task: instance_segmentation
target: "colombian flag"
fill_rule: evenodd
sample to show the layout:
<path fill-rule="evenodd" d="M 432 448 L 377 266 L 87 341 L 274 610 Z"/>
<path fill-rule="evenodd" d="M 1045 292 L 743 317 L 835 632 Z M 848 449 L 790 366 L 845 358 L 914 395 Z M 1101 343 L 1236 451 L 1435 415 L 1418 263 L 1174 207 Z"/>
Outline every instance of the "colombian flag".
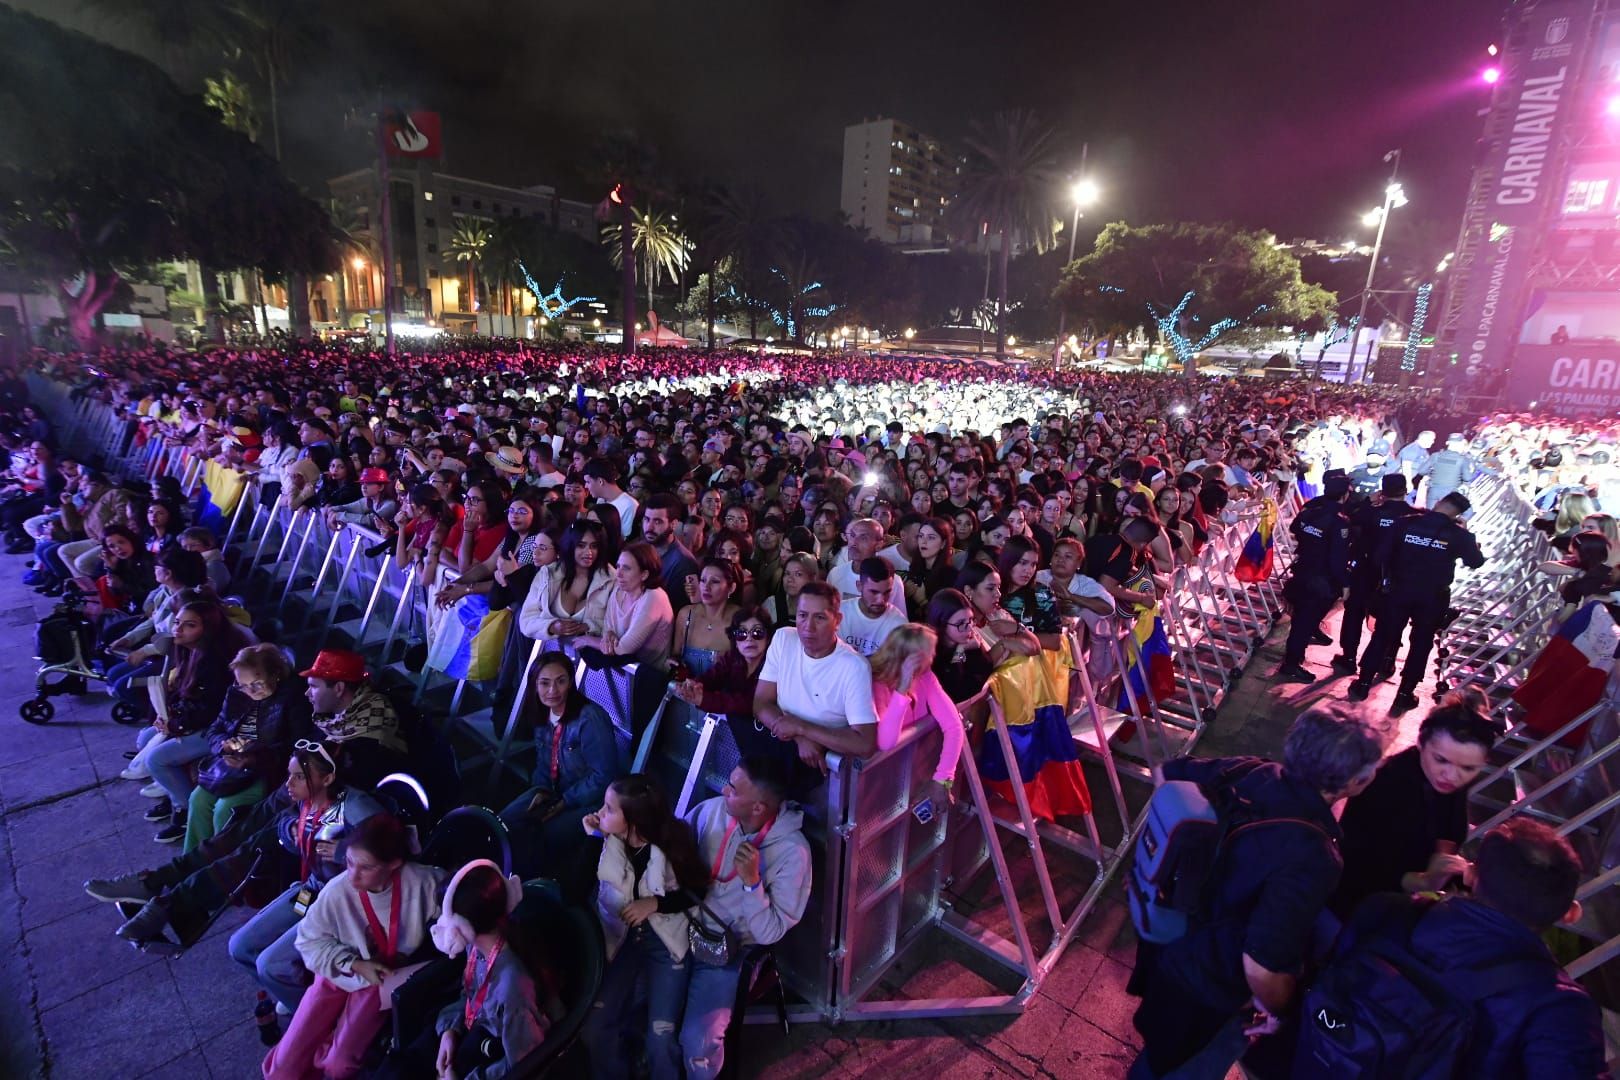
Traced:
<path fill-rule="evenodd" d="M 1274 558 L 1274 531 L 1277 515 L 1277 507 L 1275 501 L 1269 498 L 1264 501 L 1256 528 L 1246 542 L 1234 569 L 1234 575 L 1240 582 L 1251 583 L 1265 581 L 1270 577 Z"/>
<path fill-rule="evenodd" d="M 1032 815 L 1051 821 L 1059 815 L 1080 815 L 1090 811 L 1091 798 L 1065 715 L 1070 659 L 1066 652 L 1044 652 L 1038 656 L 1007 660 L 991 677 L 991 691 L 1005 719 L 1008 738 Z M 980 771 L 989 788 L 1010 803 L 1016 802 L 999 735 L 987 731 L 980 750 Z"/>
<path fill-rule="evenodd" d="M 1134 693 L 1138 706 L 1144 704 L 1149 690 L 1154 701 L 1163 701 L 1175 693 L 1175 674 L 1171 651 L 1163 622 L 1156 606 L 1138 614 L 1129 636 L 1125 642 L 1127 667 L 1116 710 L 1128 714 L 1133 712 L 1130 695 Z"/>

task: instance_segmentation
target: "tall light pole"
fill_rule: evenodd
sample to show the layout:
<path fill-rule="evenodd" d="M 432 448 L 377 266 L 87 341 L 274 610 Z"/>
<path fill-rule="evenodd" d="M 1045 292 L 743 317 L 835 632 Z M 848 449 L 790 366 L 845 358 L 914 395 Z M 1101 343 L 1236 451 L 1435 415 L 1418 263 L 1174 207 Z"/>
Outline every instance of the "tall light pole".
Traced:
<path fill-rule="evenodd" d="M 1356 360 L 1360 334 L 1366 315 L 1385 232 L 1391 211 L 1408 203 L 1403 190 L 1396 179 L 1402 151 L 1395 149 L 1386 154 L 1383 160 L 1393 163 L 1382 206 L 1371 211 L 1363 217 L 1363 224 L 1369 226 L 1376 224 L 1377 230 L 1368 271 L 1357 318 L 1352 330 L 1345 381 L 1350 382 Z M 1359 381 L 1366 381 L 1372 366 L 1369 362 Z"/>
<path fill-rule="evenodd" d="M 1097 184 L 1086 175 L 1086 162 L 1088 145 L 1083 145 L 1080 176 L 1071 187 L 1070 196 L 1075 208 L 1071 228 L 1066 266 L 1074 263 L 1078 226 L 1084 208 L 1095 204 L 1100 196 L 1100 190 Z M 1054 352 L 1054 365 L 1062 354 L 1066 321 L 1066 306 L 1060 306 L 1060 318 Z"/>

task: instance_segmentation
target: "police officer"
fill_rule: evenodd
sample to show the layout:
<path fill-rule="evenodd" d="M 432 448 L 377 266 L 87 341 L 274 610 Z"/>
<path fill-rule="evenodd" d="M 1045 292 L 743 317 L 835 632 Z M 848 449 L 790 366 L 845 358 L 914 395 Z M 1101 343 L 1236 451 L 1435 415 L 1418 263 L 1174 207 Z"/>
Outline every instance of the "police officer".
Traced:
<path fill-rule="evenodd" d="M 1428 464 L 1428 485 L 1425 492 L 1425 501 L 1431 507 L 1436 506 L 1441 499 L 1472 481 L 1480 473 L 1480 468 L 1469 453 L 1467 440 L 1461 434 L 1453 433 L 1447 436 L 1446 448 L 1431 455 Z"/>
<path fill-rule="evenodd" d="M 1352 567 L 1340 631 L 1341 654 L 1332 661 L 1334 672 L 1351 676 L 1357 672 L 1356 658 L 1361 643 L 1364 623 L 1386 569 L 1377 559 L 1381 539 L 1394 527 L 1406 518 L 1419 512 L 1404 500 L 1409 486 L 1403 474 L 1390 474 L 1380 477 L 1380 489 L 1374 498 L 1350 510 Z"/>
<path fill-rule="evenodd" d="M 1376 451 L 1368 450 L 1364 463 L 1350 471 L 1351 491 L 1350 502 L 1352 506 L 1363 505 L 1381 491 L 1381 482 L 1385 474 L 1386 456 Z"/>
<path fill-rule="evenodd" d="M 1408 623 L 1412 625 L 1411 639 L 1392 713 L 1399 714 L 1418 706 L 1414 689 L 1425 673 L 1435 638 L 1445 621 L 1449 605 L 1449 591 L 1458 559 L 1475 569 L 1486 561 L 1475 538 L 1457 519 L 1471 508 L 1464 494 L 1455 491 L 1441 499 L 1433 510 L 1416 514 L 1386 531 L 1386 540 L 1379 545 L 1378 555 L 1386 568 L 1387 595 L 1370 643 L 1360 660 L 1360 674 L 1349 690 L 1351 700 L 1365 700 L 1375 679 L 1390 665 Z"/>
<path fill-rule="evenodd" d="M 1285 593 L 1292 606 L 1291 625 L 1278 681 L 1314 683 L 1316 676 L 1303 667 L 1307 647 L 1312 644 L 1331 644 L 1331 639 L 1320 633 L 1320 624 L 1349 582 L 1350 522 L 1344 506 L 1352 482 L 1341 472 L 1324 477 L 1324 493 L 1304 504 L 1289 528 L 1296 540 L 1296 557 Z"/>

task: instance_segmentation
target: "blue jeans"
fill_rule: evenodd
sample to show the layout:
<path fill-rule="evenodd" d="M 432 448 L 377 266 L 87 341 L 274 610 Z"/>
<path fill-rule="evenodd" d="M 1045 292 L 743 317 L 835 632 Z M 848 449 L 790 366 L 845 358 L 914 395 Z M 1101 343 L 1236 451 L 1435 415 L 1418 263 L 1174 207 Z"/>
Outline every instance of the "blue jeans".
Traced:
<path fill-rule="evenodd" d="M 148 767 L 155 782 L 162 787 L 176 810 L 183 810 L 188 804 L 190 793 L 195 786 L 187 767 L 190 763 L 206 756 L 210 752 L 206 734 L 201 732 L 165 740 L 147 758 Z M 137 738 L 137 750 L 141 749 L 156 736 L 156 728 L 144 728 Z"/>
<path fill-rule="evenodd" d="M 134 685 L 135 680 L 156 677 L 162 673 L 164 658 L 158 657 L 135 664 L 122 660 L 108 668 L 106 674 L 109 688 L 114 696 L 120 701 L 139 707 L 150 699 L 145 685 Z"/>
<path fill-rule="evenodd" d="M 306 971 L 295 945 L 297 927 L 301 918 L 292 905 L 303 885 L 297 882 L 262 908 L 251 919 L 232 934 L 228 944 L 228 951 L 231 958 L 254 972 L 259 984 L 276 1001 L 295 1013 L 306 988 Z"/>
<path fill-rule="evenodd" d="M 529 805 L 542 789 L 531 786 L 499 812 L 499 816 L 507 828 L 513 855 L 514 871 L 523 878 L 542 877 L 565 878 L 587 841 L 582 826 L 583 818 L 598 807 L 565 807 L 546 821 L 528 811 Z"/>
<path fill-rule="evenodd" d="M 678 1035 L 688 987 L 688 975 L 695 965 L 687 958 L 676 962 L 656 933 L 647 925 L 633 928 L 605 973 L 601 989 L 582 1034 L 589 1051 L 594 1076 L 625 1077 L 633 1074 L 627 1047 L 634 1042 L 626 1038 L 644 1003 L 647 1012 L 646 1047 L 651 1080 L 680 1080 L 682 1073 Z"/>
<path fill-rule="evenodd" d="M 724 1040 L 730 1021 L 739 985 L 741 956 L 730 965 L 718 968 L 693 961 L 686 999 L 685 1013 L 680 1036 L 681 1051 L 684 1059 L 686 1080 L 714 1080 L 721 1070 L 724 1059 Z"/>

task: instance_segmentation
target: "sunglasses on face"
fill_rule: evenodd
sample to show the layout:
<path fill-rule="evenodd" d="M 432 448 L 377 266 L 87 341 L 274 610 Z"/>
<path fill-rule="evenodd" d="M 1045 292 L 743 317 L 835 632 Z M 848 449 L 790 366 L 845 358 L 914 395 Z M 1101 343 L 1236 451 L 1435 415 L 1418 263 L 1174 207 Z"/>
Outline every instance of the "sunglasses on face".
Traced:
<path fill-rule="evenodd" d="M 741 641 L 750 639 L 758 641 L 767 639 L 768 634 L 767 630 L 761 627 L 757 627 L 751 630 L 744 628 L 737 628 L 728 630 L 728 637 L 734 641 Z"/>

